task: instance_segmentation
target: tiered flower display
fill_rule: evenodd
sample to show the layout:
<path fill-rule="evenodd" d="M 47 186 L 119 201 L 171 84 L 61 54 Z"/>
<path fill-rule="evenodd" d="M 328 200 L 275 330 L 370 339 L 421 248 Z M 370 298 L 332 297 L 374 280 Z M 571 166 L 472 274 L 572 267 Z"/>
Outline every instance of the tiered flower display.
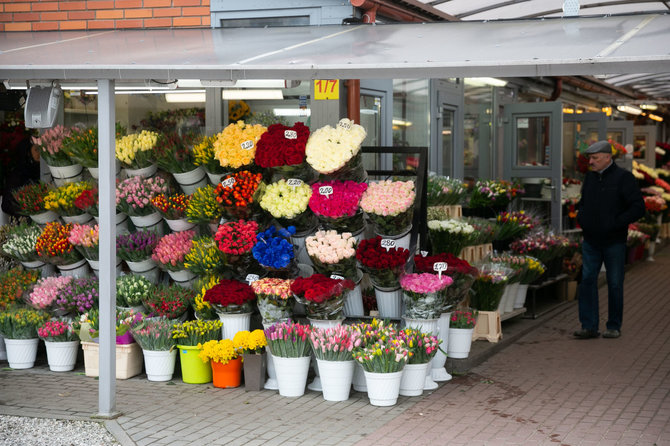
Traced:
<path fill-rule="evenodd" d="M 56 222 L 49 222 L 45 227 L 41 234 L 36 241 L 35 249 L 39 257 L 45 261 L 57 265 L 64 265 L 71 264 L 81 259 L 81 256 L 74 247 L 68 240 L 69 234 L 72 228 L 72 224 L 63 224 Z"/>
<path fill-rule="evenodd" d="M 382 238 L 378 236 L 374 238 L 361 241 L 357 249 L 356 257 L 364 271 L 368 273 L 372 282 L 375 287 L 396 289 L 399 285 L 398 281 L 400 276 L 409 257 L 409 250 L 399 247 L 387 249 L 381 245 Z"/>
<path fill-rule="evenodd" d="M 305 278 L 299 277 L 295 279 L 291 285 L 291 291 L 298 302 L 306 305 L 307 316 L 313 319 L 324 320 L 336 320 L 341 318 L 344 305 L 345 294 L 347 290 L 353 290 L 355 284 L 351 280 L 345 279 L 333 279 L 318 273 Z"/>
<path fill-rule="evenodd" d="M 61 125 L 57 125 L 47 129 L 38 137 L 32 137 L 32 143 L 40 147 L 40 154 L 47 164 L 51 166 L 65 166 L 73 164 L 66 152 L 62 150 L 63 146 L 63 140 L 71 134 L 71 129 L 68 128 Z"/>
<path fill-rule="evenodd" d="M 352 181 L 322 181 L 312 185 L 312 194 L 309 201 L 309 207 L 317 217 L 327 228 L 345 232 L 357 233 L 364 228 L 363 214 L 360 210 L 360 201 L 368 187 L 368 183 L 359 183 Z"/>
<path fill-rule="evenodd" d="M 115 151 L 116 157 L 125 167 L 133 169 L 139 169 L 148 167 L 154 162 L 155 158 L 153 150 L 159 138 L 159 134 L 155 132 L 147 130 L 143 130 L 139 133 L 129 134 L 117 139 Z"/>
<path fill-rule="evenodd" d="M 446 294 L 445 290 L 453 283 L 453 279 L 446 274 L 441 275 L 426 273 L 410 273 L 402 276 L 399 281 L 404 293 L 403 298 L 405 305 L 405 311 L 404 316 L 411 319 L 430 319 L 439 318 L 445 304 Z"/>
<path fill-rule="evenodd" d="M 253 125 L 245 124 L 244 121 L 237 121 L 237 123 L 229 124 L 223 131 L 216 135 L 216 139 L 213 144 L 214 148 L 214 156 L 219 162 L 221 166 L 235 169 L 249 165 L 253 162 L 256 152 L 256 146 L 262 135 L 267 129 L 263 126 L 259 124 Z"/>
<path fill-rule="evenodd" d="M 351 233 L 339 233 L 334 230 L 327 231 L 318 231 L 312 236 L 307 237 L 305 241 L 305 246 L 316 271 L 324 275 L 337 274 L 352 280 L 356 280 L 358 276 L 356 257 L 356 240 Z"/>
<path fill-rule="evenodd" d="M 378 235 L 396 235 L 404 233 L 411 228 L 414 208 L 414 200 L 416 196 L 413 181 L 397 181 L 386 180 L 370 184 L 361 199 L 360 205 L 372 222 Z"/>
<path fill-rule="evenodd" d="M 145 178 L 138 176 L 134 176 L 122 181 L 117 185 L 116 192 L 116 204 L 117 210 L 131 216 L 145 216 L 155 212 L 154 207 L 150 204 L 155 196 L 168 193 L 168 186 L 165 180 L 161 177 Z"/>
<path fill-rule="evenodd" d="M 216 200 L 222 207 L 226 216 L 230 219 L 251 219 L 257 211 L 256 207 L 265 189 L 262 185 L 262 174 L 258 173 L 256 174 L 247 170 L 243 170 L 224 177 L 221 183 L 216 186 L 215 192 Z"/>

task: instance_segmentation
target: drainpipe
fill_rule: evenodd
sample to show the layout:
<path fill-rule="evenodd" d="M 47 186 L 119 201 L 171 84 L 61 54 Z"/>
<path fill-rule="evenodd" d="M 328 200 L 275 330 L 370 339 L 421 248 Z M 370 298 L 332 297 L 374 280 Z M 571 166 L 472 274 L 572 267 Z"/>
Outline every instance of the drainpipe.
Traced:
<path fill-rule="evenodd" d="M 353 121 L 357 124 L 360 124 L 360 79 L 351 79 L 346 81 L 347 91 L 347 114 L 349 119 Z"/>

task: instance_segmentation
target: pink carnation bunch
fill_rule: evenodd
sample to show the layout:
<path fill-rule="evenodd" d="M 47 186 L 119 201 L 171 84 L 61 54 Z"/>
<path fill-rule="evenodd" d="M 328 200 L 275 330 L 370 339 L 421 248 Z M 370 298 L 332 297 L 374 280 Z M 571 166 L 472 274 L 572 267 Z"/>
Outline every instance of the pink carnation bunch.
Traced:
<path fill-rule="evenodd" d="M 70 276 L 51 276 L 39 280 L 28 297 L 28 303 L 33 307 L 37 309 L 45 309 L 51 306 L 56 299 L 60 291 L 66 287 L 74 278 Z"/>
<path fill-rule="evenodd" d="M 160 177 L 146 178 L 135 176 L 124 180 L 119 183 L 116 188 L 116 205 L 118 210 L 132 216 L 143 216 L 156 212 L 151 202 L 155 196 L 163 194 L 168 194 L 168 186 L 166 180 Z"/>
<path fill-rule="evenodd" d="M 196 231 L 191 230 L 168 234 L 161 238 L 152 254 L 152 259 L 167 269 L 172 270 L 178 270 L 183 269 L 184 259 L 191 249 L 194 235 Z"/>
<path fill-rule="evenodd" d="M 370 183 L 361 199 L 360 206 L 367 214 L 375 214 L 381 216 L 394 216 L 406 211 L 413 205 L 415 197 L 414 183 L 411 181 L 397 181 L 386 180 Z"/>
<path fill-rule="evenodd" d="M 317 215 L 332 218 L 339 218 L 345 216 L 354 216 L 358 210 L 361 198 L 369 186 L 365 183 L 360 183 L 352 181 L 326 181 L 316 183 L 312 185 L 312 194 L 309 201 L 309 208 Z M 332 188 L 332 193 L 327 193 L 322 187 L 328 187 Z"/>
<path fill-rule="evenodd" d="M 402 276 L 399 282 L 403 290 L 419 294 L 426 294 L 439 292 L 450 286 L 453 282 L 452 278 L 445 274 L 439 275 L 428 273 L 410 273 Z"/>

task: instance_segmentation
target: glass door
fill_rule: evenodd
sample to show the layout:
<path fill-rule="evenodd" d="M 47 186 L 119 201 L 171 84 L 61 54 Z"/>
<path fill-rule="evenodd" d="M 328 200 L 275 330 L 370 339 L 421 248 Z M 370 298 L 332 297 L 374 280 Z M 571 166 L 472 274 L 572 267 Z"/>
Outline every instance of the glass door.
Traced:
<path fill-rule="evenodd" d="M 392 106 L 391 102 L 393 85 L 391 80 L 362 80 L 360 92 L 360 123 L 366 131 L 368 135 L 361 146 L 370 147 L 391 146 L 392 136 L 391 122 L 392 118 Z M 363 155 L 364 167 L 368 170 L 391 170 L 392 160 L 391 155 L 367 153 Z"/>
<path fill-rule="evenodd" d="M 435 172 L 440 175 L 463 179 L 464 173 L 464 152 L 463 147 L 464 133 L 463 129 L 464 115 L 464 99 L 462 85 L 450 83 L 436 79 L 431 88 L 432 92 L 431 97 L 433 105 L 431 108 L 434 118 L 431 123 L 431 150 L 429 158 L 429 170 Z"/>
<path fill-rule="evenodd" d="M 634 138 L 633 147 L 634 145 L 633 159 L 646 165 L 651 168 L 655 168 L 655 149 L 657 138 L 657 127 L 654 125 L 648 125 L 646 126 L 634 126 Z"/>
<path fill-rule="evenodd" d="M 627 151 L 627 156 L 619 156 L 615 158 L 615 162 L 620 166 L 628 170 L 632 170 L 633 149 L 634 136 L 633 125 L 633 121 L 619 120 L 607 121 L 607 139 L 615 143 L 621 144 Z"/>
<path fill-rule="evenodd" d="M 563 167 L 566 176 L 573 178 L 579 178 L 585 173 L 588 166 L 585 158 L 579 157 L 590 145 L 598 141 L 607 139 L 607 117 L 605 113 L 584 113 L 582 114 L 563 114 Z"/>

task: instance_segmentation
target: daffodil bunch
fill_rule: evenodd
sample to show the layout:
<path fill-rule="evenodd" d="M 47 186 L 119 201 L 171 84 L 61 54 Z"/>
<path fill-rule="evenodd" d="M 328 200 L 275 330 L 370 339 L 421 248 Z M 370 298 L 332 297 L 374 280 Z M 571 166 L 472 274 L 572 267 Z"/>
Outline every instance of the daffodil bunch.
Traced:
<path fill-rule="evenodd" d="M 235 347 L 241 349 L 244 354 L 261 354 L 264 352 L 267 345 L 267 340 L 264 331 L 259 329 L 257 329 L 250 332 L 245 330 L 236 333 L 233 339 L 233 343 Z"/>
<path fill-rule="evenodd" d="M 214 276 L 222 274 L 225 266 L 226 258 L 225 254 L 219 249 L 215 240 L 210 236 L 200 236 L 193 238 L 191 248 L 184 258 L 184 267 L 188 270 L 199 276 Z"/>
<path fill-rule="evenodd" d="M 286 179 L 282 179 L 277 182 L 268 185 L 260 201 L 261 208 L 268 212 L 285 227 L 291 225 L 296 226 L 296 231 L 301 232 L 313 228 L 316 222 L 316 218 L 312 212 L 307 210 L 309 200 L 312 194 L 312 190 L 310 186 L 300 180 L 292 180 L 300 183 L 297 185 L 289 185 Z"/>
<path fill-rule="evenodd" d="M 159 134 L 154 131 L 143 130 L 139 133 L 135 133 L 124 136 L 116 140 L 116 149 L 115 147 L 116 158 L 128 168 L 138 169 L 147 167 L 153 163 L 154 159 L 153 150 L 158 140 Z"/>
<path fill-rule="evenodd" d="M 237 121 L 236 123 L 228 125 L 223 131 L 216 135 L 216 139 L 213 144 L 214 148 L 214 156 L 219 162 L 221 166 L 236 169 L 251 164 L 254 159 L 256 151 L 256 143 L 260 140 L 261 136 L 267 129 L 263 126 L 259 124 L 252 125 L 246 124 L 242 121 Z"/>
<path fill-rule="evenodd" d="M 219 320 L 218 316 L 210 304 L 210 303 L 204 300 L 204 296 L 208 290 L 218 284 L 222 277 L 212 276 L 207 276 L 196 281 L 193 289 L 201 291 L 194 297 L 193 307 L 198 319 L 211 320 Z"/>
<path fill-rule="evenodd" d="M 186 217 L 189 222 L 196 223 L 209 223 L 212 221 L 218 221 L 223 215 L 223 210 L 217 200 L 217 195 L 213 186 L 208 185 L 199 188 L 192 194 L 185 213 Z"/>
<path fill-rule="evenodd" d="M 75 202 L 82 192 L 93 188 L 94 187 L 87 182 L 83 181 L 81 182 L 69 183 L 50 191 L 44 198 L 44 209 L 53 211 L 62 216 L 72 216 L 82 214 L 82 210 L 75 205 Z"/>
<path fill-rule="evenodd" d="M 192 152 L 194 160 L 194 164 L 197 166 L 201 166 L 208 172 L 212 174 L 221 174 L 225 173 L 225 169 L 221 165 L 214 155 L 215 154 L 214 143 L 217 139 L 217 136 L 204 136 L 202 140 L 193 147 Z"/>
<path fill-rule="evenodd" d="M 187 321 L 175 325 L 172 334 L 172 338 L 176 340 L 177 345 L 190 346 L 196 346 L 211 340 L 217 340 L 221 338 L 222 321 L 218 320 L 196 320 L 194 321 Z"/>
<path fill-rule="evenodd" d="M 198 355 L 203 362 L 207 362 L 211 361 L 226 364 L 233 360 L 238 358 L 242 353 L 241 349 L 237 348 L 234 344 L 233 340 L 227 339 L 220 340 L 212 340 L 208 341 L 203 344 L 198 344 L 198 346 L 201 350 Z"/>

